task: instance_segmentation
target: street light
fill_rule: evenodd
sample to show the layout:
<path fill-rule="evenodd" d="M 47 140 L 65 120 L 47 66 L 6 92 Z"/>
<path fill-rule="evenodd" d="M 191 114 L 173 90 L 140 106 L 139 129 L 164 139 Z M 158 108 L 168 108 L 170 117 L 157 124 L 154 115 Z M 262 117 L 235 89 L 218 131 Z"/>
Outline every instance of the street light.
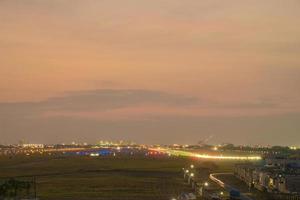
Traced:
<path fill-rule="evenodd" d="M 191 173 L 190 176 L 193 177 L 194 177 L 194 173 Z"/>
<path fill-rule="evenodd" d="M 190 167 L 192 170 L 194 167 L 193 163 Z"/>
<path fill-rule="evenodd" d="M 189 170 L 184 171 L 187 173 L 189 173 Z"/>

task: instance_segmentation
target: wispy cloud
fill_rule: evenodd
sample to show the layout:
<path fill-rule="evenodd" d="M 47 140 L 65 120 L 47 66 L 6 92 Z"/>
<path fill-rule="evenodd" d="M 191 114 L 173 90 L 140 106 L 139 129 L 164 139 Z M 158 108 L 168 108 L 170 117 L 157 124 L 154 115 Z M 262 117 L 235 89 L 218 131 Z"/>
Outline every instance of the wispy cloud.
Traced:
<path fill-rule="evenodd" d="M 300 127 L 288 127 L 299 119 L 299 112 L 293 108 L 288 110 L 282 110 L 279 102 L 272 100 L 261 100 L 242 102 L 220 102 L 177 94 L 173 94 L 160 91 L 142 90 L 117 90 L 108 89 L 104 90 L 96 90 L 68 92 L 64 95 L 37 102 L 0 103 L 0 131 L 3 141 L 15 141 L 19 139 L 29 139 L 33 141 L 50 142 L 67 141 L 75 139 L 91 141 L 101 138 L 114 139 L 131 139 L 144 142 L 146 137 L 148 142 L 170 142 L 170 137 L 174 137 L 173 142 L 183 141 L 192 143 L 195 138 L 200 139 L 212 131 L 220 140 L 224 140 L 228 136 L 242 132 L 250 134 L 254 132 L 267 132 L 271 136 L 273 128 L 272 122 L 283 119 L 284 123 L 278 126 L 278 132 L 285 128 L 289 129 L 291 134 L 295 134 Z M 188 133 L 188 138 L 182 133 Z M 243 142 L 243 139 L 233 141 Z"/>
<path fill-rule="evenodd" d="M 154 117 L 188 117 L 231 116 L 252 116 L 267 115 L 298 112 L 300 110 L 296 107 L 287 107 L 282 100 L 266 99 L 258 99 L 243 101 L 239 100 L 233 101 L 226 101 L 208 100 L 208 99 L 169 93 L 161 91 L 148 90 L 118 89 L 100 89 L 98 90 L 92 90 L 67 92 L 63 95 L 36 102 L 26 102 L 0 103 L 0 118 L 4 118 L 11 119 L 55 117 L 64 116 L 62 117 L 91 118 L 100 120 L 139 119 L 150 119 Z"/>
<path fill-rule="evenodd" d="M 10 116 L 29 117 L 47 112 L 96 112 L 110 111 L 117 109 L 122 109 L 130 107 L 137 107 L 142 105 L 155 106 L 175 106 L 182 107 L 196 105 L 200 102 L 196 97 L 190 97 L 158 91 L 142 90 L 116 90 L 106 89 L 104 90 L 94 90 L 86 91 L 68 92 L 62 96 L 50 98 L 46 100 L 37 102 L 26 102 L 4 103 L 0 103 L 0 115 L 8 117 Z"/>

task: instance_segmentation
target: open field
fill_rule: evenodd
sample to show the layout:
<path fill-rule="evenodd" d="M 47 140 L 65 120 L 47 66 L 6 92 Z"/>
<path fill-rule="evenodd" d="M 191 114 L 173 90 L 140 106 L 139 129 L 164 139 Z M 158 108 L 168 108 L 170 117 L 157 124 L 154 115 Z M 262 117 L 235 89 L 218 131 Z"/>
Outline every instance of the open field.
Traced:
<path fill-rule="evenodd" d="M 115 157 L 109 156 L 98 157 L 78 156 L 50 156 L 19 156 L 11 158 L 5 157 L 0 158 L 0 178 L 11 177 L 30 177 L 35 176 L 37 183 L 37 196 L 41 199 L 104 199 L 108 200 L 119 199 L 168 199 L 190 189 L 183 181 L 181 174 L 182 167 L 187 166 L 191 163 L 195 163 L 196 165 L 203 166 L 213 171 L 230 171 L 234 163 L 230 161 L 202 161 L 176 157 L 163 157 L 127 156 L 119 156 Z"/>
<path fill-rule="evenodd" d="M 112 157 L 94 158 L 82 156 L 62 157 L 23 157 L 22 156 L 9 159 L 3 157 L 0 161 L 0 177 L 35 176 L 37 181 L 37 194 L 40 199 L 135 199 L 169 199 L 174 195 L 178 195 L 180 192 L 189 189 L 184 185 L 180 174 L 180 170 L 188 161 L 183 159 L 175 158 L 160 158 L 124 157 L 114 158 Z"/>

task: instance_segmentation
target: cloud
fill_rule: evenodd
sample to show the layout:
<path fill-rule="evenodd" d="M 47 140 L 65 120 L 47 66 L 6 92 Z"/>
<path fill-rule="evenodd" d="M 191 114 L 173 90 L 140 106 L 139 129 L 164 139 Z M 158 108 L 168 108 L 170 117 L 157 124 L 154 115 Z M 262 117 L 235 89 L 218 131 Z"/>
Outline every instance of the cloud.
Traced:
<path fill-rule="evenodd" d="M 99 139 L 128 139 L 140 142 L 157 143 L 181 142 L 192 143 L 203 138 L 212 133 L 218 137 L 218 142 L 227 141 L 228 137 L 232 142 L 245 143 L 244 137 L 253 142 L 259 141 L 258 135 L 266 133 L 264 137 L 265 141 L 272 138 L 274 143 L 282 140 L 281 131 L 288 130 L 289 136 L 295 136 L 299 129 L 297 122 L 300 113 L 290 112 L 276 111 L 280 105 L 277 101 L 262 100 L 242 102 L 238 101 L 234 103 L 210 101 L 193 97 L 159 91 L 147 90 L 132 90 L 128 89 L 120 90 L 104 89 L 106 90 L 96 90 L 68 92 L 61 96 L 51 98 L 37 102 L 0 103 L 0 141 L 14 142 L 20 139 L 25 139 L 34 142 L 66 142 L 74 140 L 93 142 Z M 277 134 L 277 141 L 273 138 L 272 133 Z M 239 133 L 246 136 L 235 138 Z"/>
<path fill-rule="evenodd" d="M 138 119 L 142 120 L 169 116 L 170 117 L 177 116 L 185 117 L 234 116 L 256 116 L 299 112 L 298 106 L 287 107 L 282 99 L 255 99 L 228 101 L 220 101 L 209 99 L 195 97 L 169 93 L 161 91 L 130 89 L 100 89 L 98 90 L 91 90 L 67 92 L 60 96 L 49 98 L 45 100 L 36 102 L 28 102 L 0 103 L 0 118 L 13 119 L 55 117 L 85 118 L 103 120 Z"/>
<path fill-rule="evenodd" d="M 170 106 L 189 106 L 198 104 L 198 99 L 194 97 L 185 97 L 185 96 L 158 91 L 144 90 L 119 90 L 104 89 L 100 90 L 81 91 L 73 92 L 69 92 L 62 96 L 50 98 L 46 100 L 37 102 L 26 102 L 4 103 L 0 103 L 0 115 L 8 117 L 9 116 L 22 117 L 29 117 L 51 111 L 55 112 L 59 111 L 61 112 L 68 111 L 66 112 L 99 111 L 108 111 L 130 107 L 145 105 Z"/>
<path fill-rule="evenodd" d="M 244 101 L 232 102 L 223 102 L 215 103 L 215 107 L 223 108 L 236 109 L 271 109 L 280 107 L 280 102 L 277 102 L 271 99 L 268 100 L 264 99 L 257 99 L 259 100 L 250 101 L 242 102 Z"/>

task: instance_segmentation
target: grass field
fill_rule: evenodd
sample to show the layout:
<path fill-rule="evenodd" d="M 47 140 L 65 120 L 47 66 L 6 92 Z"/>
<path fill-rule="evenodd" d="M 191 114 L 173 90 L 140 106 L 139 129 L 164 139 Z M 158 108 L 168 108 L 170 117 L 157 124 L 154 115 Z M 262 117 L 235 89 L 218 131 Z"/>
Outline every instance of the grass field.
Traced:
<path fill-rule="evenodd" d="M 0 158 L 0 177 L 10 177 L 35 176 L 37 181 L 37 194 L 40 199 L 142 199 L 169 199 L 173 196 L 188 189 L 183 183 L 180 173 L 182 166 L 186 165 L 188 161 L 184 159 L 176 158 L 161 158 L 129 157 L 104 157 L 94 158 L 82 156 L 65 157 L 49 156 L 25 157 L 21 156 L 10 159 L 6 158 Z"/>
<path fill-rule="evenodd" d="M 215 162 L 208 161 L 203 162 L 185 158 L 173 157 L 162 157 L 154 158 L 142 156 L 97 157 L 77 156 L 51 156 L 21 156 L 10 158 L 4 157 L 0 158 L 0 178 L 11 177 L 17 177 L 21 178 L 25 176 L 31 177 L 35 175 L 37 183 L 37 194 L 40 199 L 51 199 L 55 200 L 64 199 L 103 199 L 107 200 L 120 199 L 141 199 L 148 200 L 153 199 L 157 200 L 162 199 L 169 199 L 191 189 L 183 182 L 181 174 L 182 167 L 187 166 L 193 163 L 207 167 L 214 171 L 230 171 L 234 163 L 229 161 Z"/>

